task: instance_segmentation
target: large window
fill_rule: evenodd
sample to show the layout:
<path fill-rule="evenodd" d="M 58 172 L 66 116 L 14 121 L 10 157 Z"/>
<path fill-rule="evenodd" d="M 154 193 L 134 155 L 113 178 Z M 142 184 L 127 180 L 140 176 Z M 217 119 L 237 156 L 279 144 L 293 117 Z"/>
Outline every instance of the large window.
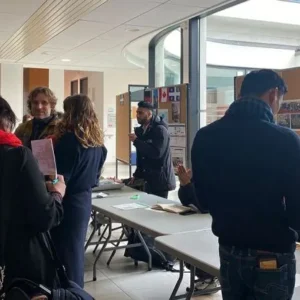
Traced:
<path fill-rule="evenodd" d="M 225 113 L 229 106 L 234 100 L 234 77 L 244 75 L 250 70 L 239 68 L 228 68 L 211 66 L 207 66 L 207 125 L 221 118 Z"/>
<path fill-rule="evenodd" d="M 168 86 L 178 84 L 180 84 L 181 78 L 181 31 L 179 27 L 167 34 L 159 40 L 155 47 L 155 86 Z"/>

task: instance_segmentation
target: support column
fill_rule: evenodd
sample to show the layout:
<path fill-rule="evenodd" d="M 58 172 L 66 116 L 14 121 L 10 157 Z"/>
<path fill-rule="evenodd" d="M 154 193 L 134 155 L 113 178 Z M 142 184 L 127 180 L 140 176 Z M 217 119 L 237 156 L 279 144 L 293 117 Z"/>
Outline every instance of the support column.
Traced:
<path fill-rule="evenodd" d="M 181 54 L 181 83 L 189 83 L 189 60 L 190 56 L 189 51 L 189 23 L 190 22 L 186 21 L 181 24 L 182 43 Z"/>
<path fill-rule="evenodd" d="M 16 115 L 19 123 L 20 121 L 21 123 L 24 112 L 23 109 L 23 65 L 13 64 L 1 63 L 0 68 L 0 95 L 8 101 Z"/>
<path fill-rule="evenodd" d="M 197 17 L 190 20 L 189 25 L 189 81 L 190 85 L 189 96 L 187 107 L 188 117 L 188 147 L 187 151 L 188 155 L 188 164 L 191 166 L 190 156 L 193 143 L 196 134 L 200 127 L 206 126 L 206 18 L 201 19 Z"/>
<path fill-rule="evenodd" d="M 56 69 L 49 69 L 49 88 L 53 91 L 56 96 L 58 100 L 56 108 L 57 111 L 62 112 L 63 112 L 64 91 L 64 70 Z"/>

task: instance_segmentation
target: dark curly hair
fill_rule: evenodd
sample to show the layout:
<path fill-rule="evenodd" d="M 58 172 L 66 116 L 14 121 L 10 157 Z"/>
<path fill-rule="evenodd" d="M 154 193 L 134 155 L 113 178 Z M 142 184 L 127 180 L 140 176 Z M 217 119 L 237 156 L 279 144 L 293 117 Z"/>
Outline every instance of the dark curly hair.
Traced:
<path fill-rule="evenodd" d="M 0 128 L 6 130 L 13 131 L 14 128 L 16 124 L 17 119 L 15 114 L 8 102 L 3 98 L 0 95 Z"/>

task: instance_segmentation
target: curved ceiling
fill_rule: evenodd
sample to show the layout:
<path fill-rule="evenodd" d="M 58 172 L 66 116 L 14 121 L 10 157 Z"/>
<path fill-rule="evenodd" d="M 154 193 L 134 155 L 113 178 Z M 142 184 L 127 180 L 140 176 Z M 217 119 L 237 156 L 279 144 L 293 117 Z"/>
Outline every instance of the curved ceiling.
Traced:
<path fill-rule="evenodd" d="M 294 66 L 295 62 L 295 50 L 299 56 L 300 42 L 300 20 L 298 16 L 300 15 L 300 1 L 272 0 L 251 0 L 229 8 L 216 13 L 207 18 L 207 60 L 209 64 L 216 65 L 233 66 L 256 67 L 262 66 L 266 67 L 281 68 Z M 165 50 L 175 56 L 179 57 L 180 53 L 180 35 L 176 30 L 165 38 L 164 43 Z M 140 39 L 127 47 L 126 52 L 130 52 L 146 65 L 148 58 L 148 49 L 142 48 Z M 253 65 L 253 59 L 249 61 L 249 66 L 247 64 L 247 59 L 242 55 L 246 53 L 251 56 L 257 55 L 261 59 L 257 61 L 257 65 Z M 262 64 L 265 56 L 270 63 L 266 65 Z M 146 43 L 147 36 L 142 42 Z M 270 14 L 270 6 L 273 10 Z M 151 36 L 149 36 L 148 41 L 150 40 Z"/>
<path fill-rule="evenodd" d="M 135 69 L 141 67 L 133 64 L 124 57 L 122 51 L 129 42 L 165 27 L 203 12 L 212 7 L 234 1 L 214 0 L 68 0 L 64 1 L 58 0 L 1 0 L 0 7 L 0 62 L 20 63 L 28 67 L 44 67 L 89 70 L 122 69 Z M 148 42 L 142 47 L 148 47 Z"/>

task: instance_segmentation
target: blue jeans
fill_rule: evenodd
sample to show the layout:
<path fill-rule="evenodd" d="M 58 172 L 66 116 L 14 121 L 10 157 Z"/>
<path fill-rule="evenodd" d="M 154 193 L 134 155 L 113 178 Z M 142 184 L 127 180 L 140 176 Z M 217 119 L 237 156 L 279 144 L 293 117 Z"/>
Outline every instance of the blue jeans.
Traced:
<path fill-rule="evenodd" d="M 292 253 L 283 254 L 263 252 L 249 249 L 241 250 L 234 247 L 227 247 L 220 245 L 219 251 L 220 257 L 220 278 L 222 289 L 223 300 L 281 300 L 288 300 L 292 299 L 295 284 L 296 264 L 295 255 Z M 259 260 L 263 258 L 275 258 L 277 261 L 277 269 L 268 270 L 259 268 Z"/>

